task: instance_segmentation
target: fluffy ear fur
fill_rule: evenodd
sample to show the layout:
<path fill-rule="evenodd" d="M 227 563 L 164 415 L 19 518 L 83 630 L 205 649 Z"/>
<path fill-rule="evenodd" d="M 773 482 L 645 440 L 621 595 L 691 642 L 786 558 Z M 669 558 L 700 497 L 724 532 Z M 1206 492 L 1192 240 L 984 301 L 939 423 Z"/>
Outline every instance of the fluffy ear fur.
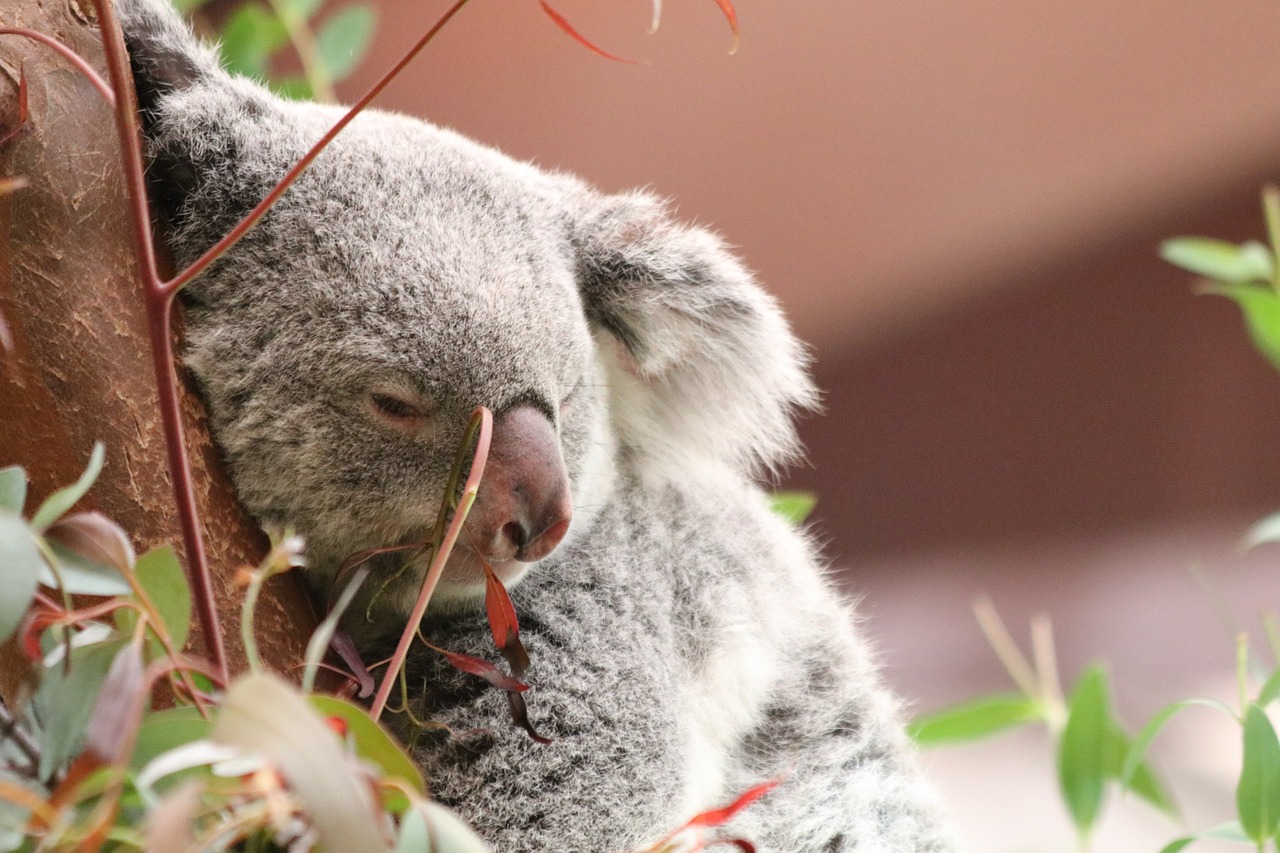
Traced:
<path fill-rule="evenodd" d="M 757 474 L 788 460 L 797 449 L 791 410 L 817 406 L 817 394 L 807 374 L 808 355 L 790 330 L 775 301 L 759 287 L 738 259 L 710 231 L 675 223 L 660 200 L 638 192 L 599 200 L 579 223 L 577 244 L 580 285 L 585 309 L 607 361 L 613 418 L 621 447 L 650 455 L 652 464 L 682 466 L 711 458 Z"/>

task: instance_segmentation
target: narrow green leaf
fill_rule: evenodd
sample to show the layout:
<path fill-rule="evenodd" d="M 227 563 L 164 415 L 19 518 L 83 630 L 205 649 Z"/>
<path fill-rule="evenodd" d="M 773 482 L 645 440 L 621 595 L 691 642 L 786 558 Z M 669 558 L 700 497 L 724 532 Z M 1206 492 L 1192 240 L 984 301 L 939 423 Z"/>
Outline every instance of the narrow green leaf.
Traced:
<path fill-rule="evenodd" d="M 1114 744 L 1110 752 L 1115 764 L 1109 770 L 1109 777 L 1119 780 L 1124 788 L 1163 812 L 1174 817 L 1178 816 L 1179 812 L 1170 792 L 1147 762 L 1140 760 L 1127 777 L 1122 777 L 1123 763 L 1131 749 L 1131 740 L 1125 732 L 1117 727 L 1113 731 Z"/>
<path fill-rule="evenodd" d="M 335 697 L 323 695 L 308 695 L 307 700 L 316 711 L 324 716 L 341 718 L 346 724 L 357 754 L 366 761 L 381 769 L 387 776 L 398 779 L 424 796 L 426 791 L 419 769 L 403 750 L 378 724 L 371 719 L 363 708 Z"/>
<path fill-rule="evenodd" d="M 1081 835 L 1086 837 L 1093 827 L 1103 805 L 1106 781 L 1120 761 L 1114 754 L 1117 744 L 1114 734 L 1117 727 L 1112 718 L 1106 676 L 1102 668 L 1096 665 L 1087 669 L 1076 684 L 1069 703 L 1067 721 L 1060 740 L 1058 754 L 1058 769 L 1060 786 L 1072 820 Z"/>
<path fill-rule="evenodd" d="M 1217 239 L 1196 237 L 1167 239 L 1161 246 L 1161 257 L 1168 262 L 1197 274 L 1229 284 L 1266 283 L 1272 279 L 1274 265 L 1273 255 L 1267 247 L 1255 241 L 1251 241 L 1238 245 Z"/>
<path fill-rule="evenodd" d="M 1230 707 L 1218 700 L 1205 698 L 1191 698 L 1173 702 L 1163 708 L 1154 715 L 1127 747 L 1118 775 L 1120 783 L 1127 787 L 1138 767 L 1142 764 L 1145 754 L 1151 743 L 1171 718 L 1180 711 L 1191 706 L 1203 706 L 1221 710 L 1234 719 L 1235 715 Z"/>
<path fill-rule="evenodd" d="M 1275 368 L 1280 369 L 1280 296 L 1268 286 L 1242 284 L 1238 285 L 1223 284 L 1205 287 L 1202 292 L 1226 297 L 1235 301 L 1242 311 L 1248 333 L 1256 349 L 1270 361 Z"/>
<path fill-rule="evenodd" d="M 15 514 L 21 514 L 25 501 L 27 489 L 27 480 L 25 470 L 19 466 L 10 466 L 0 469 L 0 509 L 7 510 Z"/>
<path fill-rule="evenodd" d="M 1280 740 L 1265 713 L 1256 705 L 1250 705 L 1245 714 L 1243 730 L 1243 764 L 1236 792 L 1237 809 L 1241 827 L 1249 838 L 1260 845 L 1273 836 L 1280 825 Z"/>
<path fill-rule="evenodd" d="M 987 737 L 1023 724 L 1043 719 L 1043 712 L 1040 705 L 1023 694 L 1007 693 L 983 697 L 913 720 L 908 726 L 908 733 L 921 747 L 966 741 Z"/>
<path fill-rule="evenodd" d="M 351 73 L 367 51 L 377 17 L 371 7 L 352 5 L 339 10 L 324 21 L 317 35 L 317 53 L 333 81 L 340 81 Z"/>
<path fill-rule="evenodd" d="M 281 79 L 270 80 L 268 84 L 272 91 L 280 96 L 291 100 L 306 101 L 314 98 L 314 92 L 311 82 L 304 77 L 292 76 Z"/>
<path fill-rule="evenodd" d="M 1179 838 L 1162 848 L 1160 853 L 1178 853 L 1192 843 L 1199 840 L 1217 840 L 1242 843 L 1252 846 L 1253 842 L 1249 840 L 1237 822 L 1231 821 L 1208 829 Z"/>
<path fill-rule="evenodd" d="M 289 43 L 287 29 L 276 15 L 258 3 L 250 2 L 242 5 L 231 15 L 221 33 L 219 48 L 223 62 L 228 71 L 263 81 L 269 77 L 269 61 L 272 55 Z"/>
<path fill-rule="evenodd" d="M 328 649 L 341 617 L 366 579 L 370 571 L 368 567 L 361 567 L 348 580 L 334 606 L 313 632 L 307 644 L 304 659 L 305 664 L 301 685 L 303 693 L 311 693 L 319 666 Z"/>
<path fill-rule="evenodd" d="M 6 509 L 0 509 L 0 575 L 4 583 L 4 594 L 0 596 L 0 643 L 12 636 L 19 626 L 35 595 L 39 574 L 45 566 L 31 529 L 21 517 Z"/>
<path fill-rule="evenodd" d="M 88 491 L 101 471 L 105 457 L 105 448 L 101 442 L 96 442 L 91 453 L 89 462 L 85 470 L 75 483 L 54 492 L 42 503 L 31 520 L 32 529 L 41 530 L 48 526 L 70 510 Z"/>
<path fill-rule="evenodd" d="M 786 519 L 794 526 L 798 527 L 804 523 L 815 506 L 817 498 L 813 493 L 795 491 L 781 491 L 773 494 L 771 500 L 771 507 L 774 512 Z"/>
<path fill-rule="evenodd" d="M 138 558 L 135 570 L 137 581 L 146 592 L 163 622 L 176 650 L 181 650 L 186 644 L 190 627 L 192 607 L 191 595 L 183 569 L 171 547 L 161 545 Z"/>

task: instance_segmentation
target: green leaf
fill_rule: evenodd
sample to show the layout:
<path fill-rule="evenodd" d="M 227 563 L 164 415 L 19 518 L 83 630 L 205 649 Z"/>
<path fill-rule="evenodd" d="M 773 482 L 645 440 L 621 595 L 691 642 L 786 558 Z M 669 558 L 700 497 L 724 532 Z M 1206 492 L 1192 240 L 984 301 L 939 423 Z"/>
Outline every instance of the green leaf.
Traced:
<path fill-rule="evenodd" d="M 311 18 L 319 9 L 323 3 L 323 0 L 280 0 L 279 5 L 300 20 L 305 21 Z"/>
<path fill-rule="evenodd" d="M 135 771 L 140 770 L 154 758 L 177 747 L 209 737 L 212 727 L 212 722 L 201 717 L 199 711 L 193 707 L 178 707 L 152 712 L 147 715 L 139 729 L 129 767 Z"/>
<path fill-rule="evenodd" d="M 297 691 L 274 676 L 256 672 L 239 679 L 228 689 L 214 725 L 212 740 L 254 752 L 277 766 L 299 801 L 305 805 L 317 834 L 319 848 L 334 851 L 389 851 L 380 833 L 375 817 L 379 812 L 368 788 L 359 779 L 336 738 Z"/>
<path fill-rule="evenodd" d="M 1131 742 L 1127 734 L 1118 727 L 1113 729 L 1114 745 L 1110 751 L 1114 764 L 1109 770 L 1108 777 L 1120 780 L 1123 787 L 1166 814 L 1176 817 L 1180 813 L 1168 789 L 1146 762 L 1140 760 L 1127 776 L 1122 777 L 1123 763 L 1131 749 Z"/>
<path fill-rule="evenodd" d="M 182 14 L 188 16 L 206 4 L 210 0 L 171 0 L 174 7 Z"/>
<path fill-rule="evenodd" d="M 1280 740 L 1265 713 L 1256 705 L 1250 705 L 1245 714 L 1243 730 L 1243 764 L 1236 792 L 1237 809 L 1241 827 L 1247 836 L 1260 846 L 1275 834 L 1280 822 Z"/>
<path fill-rule="evenodd" d="M 1235 842 L 1252 845 L 1252 841 L 1245 835 L 1238 822 L 1230 821 L 1200 832 L 1181 837 L 1165 846 L 1159 853 L 1178 853 L 1192 843 L 1198 840 L 1217 840 Z"/>
<path fill-rule="evenodd" d="M 771 507 L 774 512 L 786 519 L 793 525 L 798 527 L 804 523 L 816 504 L 816 496 L 812 493 L 796 491 L 781 491 L 772 495 L 771 502 Z"/>
<path fill-rule="evenodd" d="M 1069 703 L 1067 721 L 1059 742 L 1058 769 L 1060 786 L 1074 824 L 1082 837 L 1089 834 L 1100 812 L 1104 800 L 1106 780 L 1120 761 L 1114 754 L 1117 744 L 1114 734 L 1117 727 L 1111 715 L 1109 695 L 1105 673 L 1097 664 L 1085 671 L 1077 683 Z"/>
<path fill-rule="evenodd" d="M 261 81 L 269 77 L 268 65 L 271 56 L 289 42 L 287 30 L 278 17 L 266 8 L 256 3 L 246 3 L 238 8 L 228 20 L 222 31 L 219 46 L 224 65 L 230 72 L 245 75 Z"/>
<path fill-rule="evenodd" d="M 38 737 L 41 748 L 39 776 L 48 780 L 53 773 L 81 750 L 99 691 L 116 656 L 127 643 L 125 639 L 115 639 L 71 650 L 69 673 L 61 663 L 44 670 L 34 701 L 42 727 Z"/>
<path fill-rule="evenodd" d="M 58 563 L 58 574 L 56 579 L 47 566 L 41 565 L 40 582 L 51 588 L 57 587 L 59 579 L 63 587 L 68 593 L 98 596 L 121 596 L 130 594 L 131 588 L 126 579 L 116 570 L 88 559 L 56 541 L 46 540 Z"/>
<path fill-rule="evenodd" d="M 317 51 L 332 80 L 339 81 L 348 76 L 354 69 L 367 50 L 374 28 L 376 16 L 372 8 L 354 5 L 345 7 L 327 18 L 317 34 Z"/>
<path fill-rule="evenodd" d="M 1243 312 L 1247 330 L 1254 345 L 1276 368 L 1280 370 L 1280 297 L 1269 286 L 1243 285 L 1214 285 L 1204 288 L 1202 292 L 1226 297 L 1234 300 Z"/>
<path fill-rule="evenodd" d="M 1255 241 L 1251 241 L 1238 245 L 1217 239 L 1194 237 L 1168 239 L 1161 245 L 1161 255 L 1164 260 L 1197 274 L 1229 284 L 1264 283 L 1271 281 L 1274 268 L 1273 255 L 1267 247 Z"/>
<path fill-rule="evenodd" d="M 155 607 L 176 650 L 181 650 L 186 644 L 190 627 L 192 607 L 191 596 L 186 577 L 174 551 L 170 546 L 159 546 L 138 558 L 135 570 L 136 578 Z"/>
<path fill-rule="evenodd" d="M 42 503 L 31 520 L 31 528 L 41 530 L 50 525 L 73 507 L 88 491 L 101 471 L 105 457 L 105 450 L 102 442 L 95 442 L 87 468 L 75 483 L 54 492 Z"/>
<path fill-rule="evenodd" d="M 1229 706 L 1216 699 L 1191 698 L 1173 702 L 1160 710 L 1152 717 L 1125 750 L 1124 757 L 1117 776 L 1121 784 L 1127 787 L 1142 763 L 1147 749 L 1164 726 L 1176 713 L 1190 706 L 1203 706 L 1221 710 L 1234 719 L 1235 715 Z"/>
<path fill-rule="evenodd" d="M 27 480 L 25 470 L 19 466 L 10 466 L 0 469 L 0 509 L 7 510 L 15 514 L 21 514 L 25 501 L 27 486 Z"/>
<path fill-rule="evenodd" d="M 1256 703 L 1259 707 L 1263 708 L 1280 697 L 1280 669 L 1278 669 L 1268 678 L 1261 689 L 1257 698 Z"/>
<path fill-rule="evenodd" d="M 321 695 L 308 695 L 307 700 L 316 711 L 326 717 L 339 717 L 345 722 L 357 754 L 366 761 L 381 769 L 386 776 L 398 779 L 424 796 L 426 791 L 419 769 L 397 743 L 375 722 L 370 718 L 364 709 L 336 697 Z"/>
<path fill-rule="evenodd" d="M 1248 550 L 1262 544 L 1280 541 L 1280 513 L 1276 513 L 1262 519 L 1253 525 L 1243 538 L 1241 542 L 1242 549 Z"/>
<path fill-rule="evenodd" d="M 4 583 L 4 594 L 0 596 L 0 643 L 12 636 L 18 628 L 35 595 L 39 574 L 44 567 L 44 563 L 31 530 L 21 517 L 6 509 L 0 509 L 0 569 Z"/>
<path fill-rule="evenodd" d="M 395 853 L 490 853 L 490 848 L 452 812 L 432 801 L 419 801 L 403 815 Z"/>
<path fill-rule="evenodd" d="M 913 720 L 908 727 L 908 733 L 921 747 L 973 740 L 993 735 L 1025 723 L 1043 719 L 1043 712 L 1040 705 L 1023 694 L 1007 693 L 983 697 Z"/>
<path fill-rule="evenodd" d="M 333 636 L 337 629 L 340 619 L 369 574 L 369 567 L 361 567 L 348 580 L 335 604 L 313 632 L 305 650 L 304 663 L 305 663 L 301 686 L 303 693 L 311 693 L 319 666 L 328 649 Z"/>
<path fill-rule="evenodd" d="M 20 849 L 26 834 L 24 830 L 30 813 L 27 808 L 4 798 L 0 798 L 0 850 L 4 853 Z M 9 772 L 4 768 L 0 768 L 0 780 L 7 784 L 27 790 L 42 800 L 47 800 L 49 792 L 30 780 Z"/>

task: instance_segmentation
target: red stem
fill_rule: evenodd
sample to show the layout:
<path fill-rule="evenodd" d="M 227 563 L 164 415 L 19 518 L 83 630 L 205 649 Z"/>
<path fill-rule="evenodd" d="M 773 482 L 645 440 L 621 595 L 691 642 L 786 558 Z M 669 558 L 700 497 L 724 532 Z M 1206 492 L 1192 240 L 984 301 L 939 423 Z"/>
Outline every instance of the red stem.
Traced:
<path fill-rule="evenodd" d="M 347 112 L 286 174 L 258 205 L 225 236 L 193 263 L 164 285 L 166 292 L 175 293 L 243 237 L 246 232 L 268 211 L 295 180 L 328 145 L 416 56 L 469 0 L 457 0 L 428 31 L 379 81 L 366 92 Z"/>
<path fill-rule="evenodd" d="M 218 678 L 224 683 L 229 681 L 228 664 L 215 601 L 183 431 L 172 343 L 172 294 L 162 285 L 157 270 L 143 167 L 142 148 L 128 60 L 122 35 L 109 0 L 94 0 L 101 28 L 104 52 L 112 87 L 118 94 L 114 111 L 130 205 L 138 281 L 144 295 L 153 364 L 170 471 L 187 557 L 187 573 L 201 631 Z"/>
<path fill-rule="evenodd" d="M 0 27 L 0 35 L 16 35 L 36 41 L 52 49 L 69 62 L 94 86 L 110 106 L 115 107 L 115 97 L 111 88 L 84 59 L 64 44 L 43 33 L 25 28 Z"/>

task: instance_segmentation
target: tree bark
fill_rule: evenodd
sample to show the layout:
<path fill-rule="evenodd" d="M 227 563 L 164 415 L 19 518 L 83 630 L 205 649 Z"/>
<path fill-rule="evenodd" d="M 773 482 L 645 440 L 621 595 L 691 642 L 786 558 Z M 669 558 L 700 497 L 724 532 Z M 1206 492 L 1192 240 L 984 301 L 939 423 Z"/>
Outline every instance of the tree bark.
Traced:
<path fill-rule="evenodd" d="M 18 36 L 0 35 L 0 137 L 17 124 L 19 75 L 27 78 L 29 117 L 20 131 L 0 148 L 0 177 L 21 176 L 28 186 L 0 197 L 0 312 L 12 335 L 13 347 L 0 364 L 0 465 L 23 464 L 31 480 L 27 511 L 52 490 L 77 478 L 96 439 L 105 442 L 108 462 L 87 501 L 126 529 L 140 551 L 168 543 L 182 555 L 182 540 L 165 453 L 143 303 L 130 236 L 127 195 L 110 108 L 87 81 L 50 48 Z M 241 593 L 232 580 L 238 566 L 258 563 L 265 552 L 265 538 L 238 505 L 207 427 L 203 408 L 188 379 L 182 391 L 185 429 L 221 621 L 232 672 L 245 668 L 239 630 Z M 269 583 L 258 606 L 256 625 L 261 655 L 269 667 L 288 675 L 299 665 L 315 618 L 299 579 L 292 572 Z M 2 0 L 0 26 L 28 27 L 59 39 L 106 76 L 96 19 L 90 0 Z M 24 665 L 11 650 L 0 656 L 0 696 L 10 696 Z"/>

